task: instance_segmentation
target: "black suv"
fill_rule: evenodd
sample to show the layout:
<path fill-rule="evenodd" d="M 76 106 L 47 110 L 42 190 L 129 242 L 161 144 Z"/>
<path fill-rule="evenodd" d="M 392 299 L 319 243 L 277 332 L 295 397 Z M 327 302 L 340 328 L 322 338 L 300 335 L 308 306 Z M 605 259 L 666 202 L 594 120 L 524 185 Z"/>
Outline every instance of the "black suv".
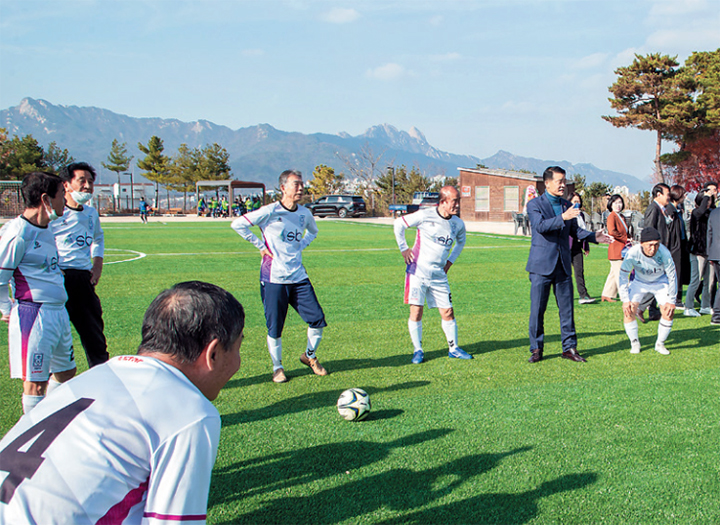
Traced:
<path fill-rule="evenodd" d="M 342 218 L 349 216 L 359 216 L 366 215 L 366 204 L 361 196 L 349 195 L 328 195 L 322 197 L 311 203 L 305 206 L 316 216 L 336 215 Z"/>

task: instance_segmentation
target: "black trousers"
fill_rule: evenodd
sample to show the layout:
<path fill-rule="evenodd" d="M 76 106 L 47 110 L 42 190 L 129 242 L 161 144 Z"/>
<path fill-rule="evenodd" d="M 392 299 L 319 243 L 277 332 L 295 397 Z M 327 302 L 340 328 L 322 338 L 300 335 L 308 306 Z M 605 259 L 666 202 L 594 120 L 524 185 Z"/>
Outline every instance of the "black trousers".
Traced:
<path fill-rule="evenodd" d="M 575 276 L 576 286 L 580 298 L 588 297 L 588 293 L 585 285 L 584 274 L 584 263 L 582 250 L 576 253 L 571 251 L 572 261 L 572 265 Z"/>
<path fill-rule="evenodd" d="M 92 273 L 88 270 L 64 269 L 65 279 L 65 286 L 68 296 L 66 307 L 71 321 L 79 335 L 86 354 L 89 368 L 108 361 L 109 357 L 106 340 L 104 333 L 104 323 L 102 317 L 102 307 L 94 287 L 90 282 Z"/>

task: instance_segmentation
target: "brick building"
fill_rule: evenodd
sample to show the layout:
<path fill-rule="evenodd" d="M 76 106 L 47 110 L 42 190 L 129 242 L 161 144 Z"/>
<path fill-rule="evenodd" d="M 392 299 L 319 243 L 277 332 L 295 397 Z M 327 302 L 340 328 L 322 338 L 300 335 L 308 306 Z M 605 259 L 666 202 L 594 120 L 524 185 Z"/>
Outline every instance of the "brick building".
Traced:
<path fill-rule="evenodd" d="M 544 190 L 544 184 L 540 175 L 495 169 L 477 168 L 459 168 L 459 184 L 461 191 L 460 215 L 465 221 L 491 221 L 504 222 L 513 220 L 512 212 L 523 213 L 525 191 L 528 186 L 534 186 L 540 195 Z"/>

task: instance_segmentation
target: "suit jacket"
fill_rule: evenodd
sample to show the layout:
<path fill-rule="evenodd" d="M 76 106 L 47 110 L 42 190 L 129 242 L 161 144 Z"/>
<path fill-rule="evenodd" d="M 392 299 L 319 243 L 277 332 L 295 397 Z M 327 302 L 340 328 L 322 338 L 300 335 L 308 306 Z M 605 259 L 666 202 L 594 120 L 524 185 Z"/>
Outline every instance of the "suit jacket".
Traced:
<path fill-rule="evenodd" d="M 623 221 L 616 212 L 612 212 L 608 217 L 607 222 L 607 230 L 609 235 L 613 237 L 615 241 L 608 246 L 608 260 L 622 260 L 622 250 L 627 242 L 628 238 L 628 232 L 626 227 L 627 221 L 624 224 Z"/>
<path fill-rule="evenodd" d="M 653 200 L 645 211 L 644 220 L 644 227 L 649 227 L 651 226 L 659 232 L 661 237 L 660 242 L 668 248 L 669 230 L 662 210 L 657 202 Z"/>
<path fill-rule="evenodd" d="M 559 259 L 565 272 L 571 276 L 570 237 L 579 242 L 585 240 L 596 243 L 595 233 L 579 228 L 575 219 L 564 221 L 561 215 L 556 216 L 546 192 L 542 195 L 530 201 L 527 206 L 527 213 L 531 224 L 532 234 L 530 251 L 526 271 L 533 273 L 547 276 L 553 274 Z M 563 212 L 571 207 L 571 202 L 561 198 L 561 206 Z"/>
<path fill-rule="evenodd" d="M 715 208 L 710 214 L 708 219 L 706 245 L 708 259 L 712 261 L 720 261 L 720 208 Z"/>

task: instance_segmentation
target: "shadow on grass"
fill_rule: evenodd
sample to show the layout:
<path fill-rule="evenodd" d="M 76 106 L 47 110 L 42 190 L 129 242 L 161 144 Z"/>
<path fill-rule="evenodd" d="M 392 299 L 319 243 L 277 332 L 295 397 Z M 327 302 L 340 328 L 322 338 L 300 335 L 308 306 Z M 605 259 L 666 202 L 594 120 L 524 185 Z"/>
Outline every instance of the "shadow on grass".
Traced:
<path fill-rule="evenodd" d="M 538 502 L 542 499 L 559 493 L 571 491 L 583 488 L 596 482 L 598 476 L 594 473 L 570 474 L 542 484 L 537 489 L 516 494 L 496 493 L 483 494 L 444 505 L 438 506 L 404 515 L 398 518 L 380 522 L 384 525 L 399 524 L 458 523 L 519 525 L 529 522 L 538 516 Z"/>
<path fill-rule="evenodd" d="M 277 491 L 285 491 L 291 487 L 354 471 L 385 459 L 393 449 L 403 449 L 442 438 L 454 431 L 450 429 L 434 429 L 401 437 L 389 442 L 352 441 L 315 446 L 242 461 L 213 471 L 210 506 L 230 502 L 257 495 Z M 287 516 L 283 519 L 279 516 L 274 517 L 276 523 L 295 523 L 303 520 L 293 519 L 294 511 L 287 507 Z M 311 506 L 321 512 L 328 511 L 312 504 Z"/>
<path fill-rule="evenodd" d="M 538 500 L 556 493 L 578 489 L 595 482 L 596 474 L 568 475 L 543 484 L 534 490 L 518 494 L 483 494 L 424 510 L 417 510 L 451 496 L 459 488 L 463 493 L 472 492 L 472 485 L 479 477 L 496 467 L 504 458 L 530 450 L 529 446 L 500 453 L 469 455 L 426 470 L 416 471 L 409 468 L 394 469 L 371 476 L 352 479 L 352 471 L 347 468 L 348 482 L 307 496 L 282 497 L 279 492 L 276 498 L 257 510 L 234 517 L 232 523 L 333 523 L 359 521 L 361 517 L 380 511 L 393 511 L 403 514 L 384 523 L 524 523 L 538 515 Z M 384 445 L 365 443 L 371 449 L 378 448 L 384 456 L 393 443 Z M 343 451 L 348 444 L 337 444 L 340 459 L 347 457 Z M 279 482 L 277 487 L 272 487 L 273 493 L 285 487 Z M 241 484 L 243 472 L 237 472 Z"/>
<path fill-rule="evenodd" d="M 272 418 L 316 409 L 319 407 L 335 405 L 340 392 L 336 390 L 309 393 L 281 400 L 273 404 L 253 410 L 246 410 L 232 414 L 221 415 L 223 427 L 264 420 Z M 371 397 L 376 393 L 397 391 L 423 387 L 429 385 L 430 381 L 411 381 L 380 388 L 369 386 L 364 388 Z M 386 411 L 375 414 L 371 413 L 367 420 L 375 420 L 386 419 L 400 415 L 402 411 Z"/>

